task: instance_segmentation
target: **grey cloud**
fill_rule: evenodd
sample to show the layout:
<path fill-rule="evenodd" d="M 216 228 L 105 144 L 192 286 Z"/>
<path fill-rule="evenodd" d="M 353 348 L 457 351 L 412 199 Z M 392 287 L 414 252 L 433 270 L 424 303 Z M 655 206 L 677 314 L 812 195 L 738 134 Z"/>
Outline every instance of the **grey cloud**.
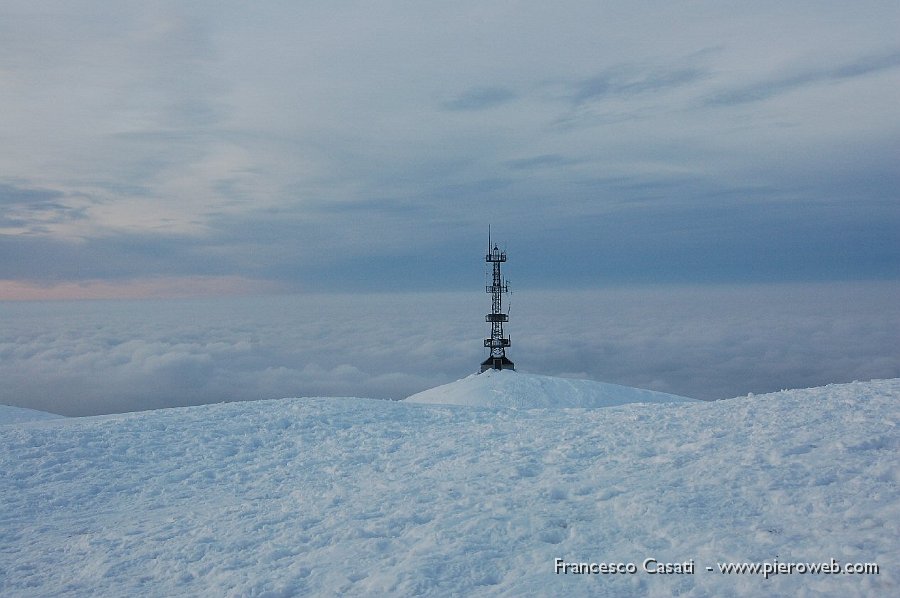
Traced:
<path fill-rule="evenodd" d="M 95 280 L 100 279 L 117 280 L 164 275 L 170 276 L 224 273 L 222 257 L 206 249 L 200 239 L 186 235 L 158 234 L 117 234 L 72 241 L 45 235 L 0 235 L 0 278 L 29 280 L 38 282 Z"/>
<path fill-rule="evenodd" d="M 698 67 L 670 68 L 645 68 L 622 65 L 607 70 L 593 77 L 576 82 L 572 84 L 571 98 L 576 104 L 613 97 L 626 97 L 643 93 L 667 90 L 685 86 L 706 78 L 708 74 L 706 70 Z"/>
<path fill-rule="evenodd" d="M 483 314 L 489 307 L 478 276 L 468 293 L 326 294 L 195 300 L 52 303 L 8 303 L 1 305 L 6 323 L 0 334 L 0 402 L 71 415 L 103 413 L 225 401 L 304 396 L 360 396 L 395 399 L 472 374 L 482 358 Z M 553 375 L 573 375 L 707 399 L 848 381 L 900 376 L 898 283 L 828 284 L 642 287 L 586 291 L 520 291 L 514 286 L 510 301 L 511 354 L 520 370 Z"/>
<path fill-rule="evenodd" d="M 0 338 L 0 374 L 4 381 L 0 404 L 41 404 L 43 409 L 69 414 L 112 412 L 214 402 L 290 396 L 360 396 L 398 398 L 453 377 L 454 357 L 464 356 L 459 330 L 461 301 L 423 296 L 420 303 L 407 296 L 310 295 L 243 299 L 149 302 L 132 301 L 67 304 L 7 304 L 2 308 L 12 319 Z M 443 309 L 442 317 L 432 322 L 427 315 L 437 302 Z M 426 368 L 415 365 L 420 358 L 447 362 Z"/>
<path fill-rule="evenodd" d="M 886 53 L 867 56 L 838 66 L 813 69 L 778 78 L 774 78 L 751 85 L 736 88 L 715 94 L 705 100 L 706 106 L 727 106 L 762 101 L 807 86 L 825 82 L 845 80 L 900 67 L 900 52 L 892 51 Z"/>
<path fill-rule="evenodd" d="M 517 282 L 532 286 L 592 286 L 630 282 L 751 281 L 892 278 L 899 256 L 895 230 L 900 224 L 900 212 L 884 190 L 893 188 L 895 179 L 878 170 L 853 170 L 851 180 L 838 173 L 814 173 L 815 186 L 786 180 L 782 185 L 721 186 L 695 175 L 627 175 L 569 180 L 561 188 L 541 184 L 537 177 L 478 179 L 421 190 L 421 197 L 379 196 L 342 202 L 322 200 L 284 204 L 272 208 L 211 215 L 204 234 L 109 234 L 72 243 L 48 236 L 0 236 L 0 277 L 50 281 L 75 281 L 85 279 L 132 279 L 150 276 L 232 275 L 272 281 L 300 289 L 337 290 L 459 289 L 473 272 L 478 273 L 478 255 L 488 222 L 522 248 L 516 259 Z M 505 164 L 508 174 L 543 173 L 570 163 L 559 154 L 546 154 Z M 574 252 L 583 257 L 574 266 L 566 257 Z M 588 172 L 581 162 L 576 170 Z"/>
<path fill-rule="evenodd" d="M 446 101 L 442 103 L 443 108 L 454 111 L 470 111 L 481 110 L 498 106 L 509 102 L 517 98 L 517 94 L 508 88 L 502 87 L 477 87 L 466 91 L 454 98 Z"/>
<path fill-rule="evenodd" d="M 0 183 L 0 204 L 5 206 L 14 205 L 39 205 L 54 201 L 63 197 L 63 193 L 53 190 L 34 188 L 26 188 Z"/>
<path fill-rule="evenodd" d="M 630 64 L 616 64 L 608 67 L 591 77 L 545 83 L 549 89 L 557 88 L 551 93 L 568 107 L 550 123 L 553 130 L 569 132 L 600 126 L 618 125 L 657 120 L 661 114 L 669 113 L 675 106 L 665 104 L 664 97 L 678 90 L 698 85 L 712 76 L 709 68 L 696 63 L 707 60 L 710 52 L 693 53 L 676 64 L 653 66 Z M 662 125 L 661 131 L 669 127 Z"/>
<path fill-rule="evenodd" d="M 153 28 L 144 34 L 123 40 L 123 50 L 134 55 L 134 61 L 145 78 L 133 88 L 119 88 L 118 107 L 123 110 L 139 110 L 156 119 L 156 126 L 172 132 L 189 131 L 195 134 L 219 122 L 227 113 L 220 99 L 228 87 L 223 79 L 212 74 L 216 53 L 212 39 L 208 16 L 190 7 L 167 7 L 151 11 L 146 18 Z M 155 98 L 149 103 L 147 97 Z"/>
<path fill-rule="evenodd" d="M 53 224 L 86 219 L 86 211 L 83 207 L 70 205 L 64 193 L 58 191 L 38 188 L 21 187 L 5 184 L 0 184 L 0 203 L 3 207 L 3 211 L 0 215 L 0 226 L 20 228 L 30 233 L 46 232 L 48 224 Z"/>
<path fill-rule="evenodd" d="M 891 339 L 900 332 L 900 310 L 892 305 L 890 294 L 897 291 L 896 283 L 658 287 L 557 294 L 553 292 L 528 294 L 517 300 L 511 321 L 525 323 L 510 328 L 518 343 L 517 364 L 541 363 L 541 370 L 551 374 L 580 373 L 588 377 L 708 399 L 847 381 L 897 376 L 900 370 L 899 352 Z M 564 312 L 551 308 L 562 301 L 568 307 Z"/>
<path fill-rule="evenodd" d="M 531 157 L 512 160 L 507 162 L 510 168 L 517 170 L 535 170 L 545 168 L 571 165 L 577 162 L 577 161 L 559 154 L 544 154 Z"/>
<path fill-rule="evenodd" d="M 537 286 L 672 281 L 896 278 L 897 170 L 897 132 L 879 124 L 896 121 L 888 78 L 861 77 L 893 67 L 896 50 L 789 78 L 774 89 L 823 78 L 872 84 L 851 108 L 840 106 L 846 89 L 821 89 L 830 95 L 817 112 L 786 104 L 747 119 L 690 104 L 733 77 L 768 69 L 767 57 L 743 61 L 758 45 L 758 25 L 770 20 L 772 8 L 746 5 L 737 19 L 711 2 L 662 13 L 629 3 L 605 19 L 606 7 L 559 9 L 546 24 L 535 10 L 517 10 L 514 28 L 502 9 L 478 25 L 467 17 L 475 7 L 422 8 L 415 22 L 362 8 L 339 15 L 325 7 L 217 8 L 213 3 L 118 6 L 112 13 L 107 3 L 41 8 L 23 0 L 11 3 L 0 23 L 3 64 L 16 84 L 2 93 L 0 160 L 7 188 L 3 224 L 45 234 L 0 237 L 0 277 L 42 281 L 216 275 L 263 279 L 298 288 L 375 290 L 459 287 L 472 268 L 468 251 L 479 246 L 487 223 L 503 224 L 524 247 L 522 281 Z M 808 7 L 779 8 L 784 32 L 769 49 L 783 64 L 817 54 L 840 32 L 857 48 L 891 48 L 896 43 L 878 13 L 835 4 L 811 17 Z M 563 247 L 575 247 L 583 259 L 577 268 L 562 264 Z"/>

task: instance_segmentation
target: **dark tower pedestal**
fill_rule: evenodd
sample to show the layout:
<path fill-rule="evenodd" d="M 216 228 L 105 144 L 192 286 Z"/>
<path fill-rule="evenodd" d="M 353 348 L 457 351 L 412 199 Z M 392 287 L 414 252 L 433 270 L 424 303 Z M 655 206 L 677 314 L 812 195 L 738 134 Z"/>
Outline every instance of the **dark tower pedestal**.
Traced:
<path fill-rule="evenodd" d="M 489 234 L 489 241 L 488 252 L 485 258 L 486 262 L 492 264 L 492 284 L 486 287 L 486 292 L 492 295 L 492 312 L 486 315 L 485 320 L 491 324 L 491 337 L 484 339 L 484 347 L 490 349 L 490 356 L 481 363 L 481 372 L 491 369 L 501 370 L 506 369 L 514 370 L 514 364 L 505 354 L 505 349 L 510 346 L 510 339 L 504 336 L 503 323 L 508 322 L 508 314 L 502 313 L 502 295 L 508 293 L 508 281 L 502 280 L 500 264 L 506 261 L 506 252 L 501 250 L 495 245 L 491 247 Z"/>
<path fill-rule="evenodd" d="M 491 369 L 499 370 L 506 369 L 514 370 L 514 363 L 504 355 L 498 358 L 490 357 L 481 363 L 481 372 Z"/>

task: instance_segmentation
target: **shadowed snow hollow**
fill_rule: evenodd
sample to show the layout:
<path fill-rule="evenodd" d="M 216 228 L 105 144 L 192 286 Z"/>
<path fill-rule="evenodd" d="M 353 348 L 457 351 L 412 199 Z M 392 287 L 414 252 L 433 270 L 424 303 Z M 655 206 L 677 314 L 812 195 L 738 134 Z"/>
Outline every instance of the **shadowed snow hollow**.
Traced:
<path fill-rule="evenodd" d="M 524 373 L 508 370 L 488 370 L 484 373 L 471 375 L 458 381 L 423 391 L 408 397 L 405 401 L 417 403 L 526 408 L 593 408 L 614 406 L 631 403 L 652 403 L 693 402 L 695 399 L 660 392 L 580 379 L 572 379 Z"/>

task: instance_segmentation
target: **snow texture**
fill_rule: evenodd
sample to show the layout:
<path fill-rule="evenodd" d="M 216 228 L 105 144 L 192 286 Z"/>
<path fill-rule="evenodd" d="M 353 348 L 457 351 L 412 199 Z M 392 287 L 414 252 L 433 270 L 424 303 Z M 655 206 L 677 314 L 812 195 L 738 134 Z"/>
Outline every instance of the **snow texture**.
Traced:
<path fill-rule="evenodd" d="M 40 420 L 55 419 L 62 418 L 63 416 L 42 411 L 12 406 L 0 405 L 0 425 Z"/>
<path fill-rule="evenodd" d="M 607 407 L 631 403 L 652 403 L 683 402 L 695 400 L 680 396 L 588 380 L 563 378 L 530 374 L 507 370 L 489 370 L 454 382 L 427 390 L 408 397 L 406 401 L 419 403 L 526 408 L 580 407 L 585 408 Z"/>
<path fill-rule="evenodd" d="M 291 596 L 299 595 L 434 596 L 733 596 L 900 596 L 900 504 L 897 425 L 900 379 L 792 391 L 713 402 L 644 403 L 605 408 L 522 409 L 423 404 L 362 399 L 309 398 L 221 404 L 0 426 L 0 596 Z M 773 561 L 785 562 L 876 562 L 882 567 L 879 575 L 725 575 L 704 569 L 724 561 Z M 584 562 L 696 561 L 694 575 L 555 575 L 556 558 Z"/>

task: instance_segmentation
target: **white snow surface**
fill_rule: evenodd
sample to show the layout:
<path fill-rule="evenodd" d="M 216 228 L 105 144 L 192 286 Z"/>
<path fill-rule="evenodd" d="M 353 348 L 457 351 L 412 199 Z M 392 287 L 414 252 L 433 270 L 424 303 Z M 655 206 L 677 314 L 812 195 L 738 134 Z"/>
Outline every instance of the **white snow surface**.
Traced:
<path fill-rule="evenodd" d="M 306 595 L 455 596 L 883 596 L 900 595 L 900 493 L 898 479 L 900 380 L 882 380 L 708 402 L 630 404 L 602 409 L 521 409 L 424 404 L 363 399 L 308 398 L 221 404 L 95 417 L 67 418 L 0 427 L 0 596 L 301 596 Z M 828 562 L 832 557 L 840 563 L 878 563 L 879 575 L 826 574 L 727 575 L 705 569 L 720 562 Z M 556 557 L 572 562 L 636 563 L 636 574 L 554 574 Z M 647 557 L 663 562 L 695 561 L 693 575 L 648 574 L 640 566 Z"/>
<path fill-rule="evenodd" d="M 56 419 L 64 417 L 64 416 L 37 410 L 0 404 L 0 425 L 39 420 Z"/>
<path fill-rule="evenodd" d="M 488 370 L 479 374 L 474 374 L 452 383 L 426 390 L 408 397 L 405 401 L 418 403 L 525 408 L 560 408 L 571 407 L 588 408 L 607 407 L 631 403 L 657 403 L 693 401 L 693 399 L 665 393 L 581 379 L 563 378 L 525 373 L 509 370 Z"/>

